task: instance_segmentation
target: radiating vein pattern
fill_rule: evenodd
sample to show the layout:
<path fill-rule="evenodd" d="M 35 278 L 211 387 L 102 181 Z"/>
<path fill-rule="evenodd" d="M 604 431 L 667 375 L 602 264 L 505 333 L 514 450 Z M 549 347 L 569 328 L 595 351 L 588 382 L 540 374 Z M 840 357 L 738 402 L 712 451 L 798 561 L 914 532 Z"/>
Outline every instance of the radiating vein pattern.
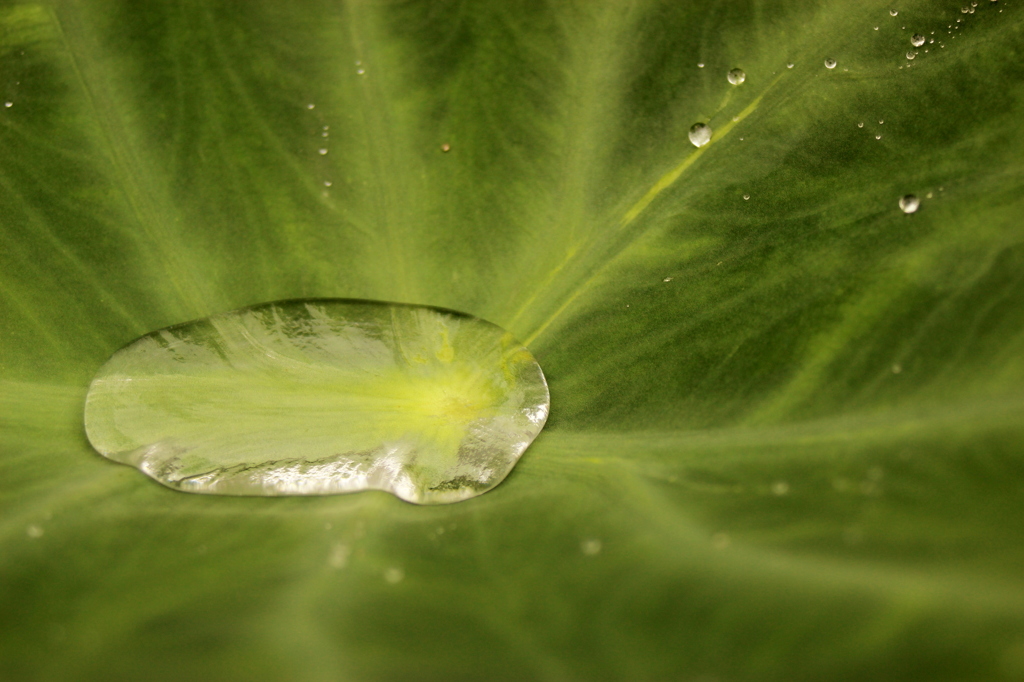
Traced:
<path fill-rule="evenodd" d="M 94 378 L 86 400 L 85 429 L 94 448 L 109 458 L 138 468 L 164 485 L 184 491 L 233 495 L 317 495 L 369 490 L 386 490 L 407 501 L 428 504 L 460 501 L 487 491 L 504 479 L 547 420 L 549 397 L 543 373 L 531 354 L 501 328 L 470 316 L 427 307 L 345 300 L 305 300 L 261 304 L 150 333 L 115 353 Z"/>

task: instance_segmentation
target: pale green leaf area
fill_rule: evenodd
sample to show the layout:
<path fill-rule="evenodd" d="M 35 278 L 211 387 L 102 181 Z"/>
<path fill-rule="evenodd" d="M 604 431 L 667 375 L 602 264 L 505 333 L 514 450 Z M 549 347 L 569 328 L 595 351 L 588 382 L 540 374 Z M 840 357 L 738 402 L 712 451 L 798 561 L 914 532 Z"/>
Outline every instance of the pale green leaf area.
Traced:
<path fill-rule="evenodd" d="M 0 193 L 0 680 L 658 680 L 709 681 L 1024 680 L 1024 2 L 980 0 L 975 12 L 961 13 L 962 0 L 707 0 L 229 2 L 88 0 L 0 5 L 0 103 Z M 551 419 L 508 478 L 489 493 L 450 506 L 417 507 L 380 492 L 278 499 L 192 495 L 170 490 L 92 451 L 83 432 L 87 384 L 114 351 L 151 330 L 262 302 L 307 297 L 360 298 L 457 309 L 508 329 L 536 356 L 551 386 Z M 713 139 L 698 150 L 686 137 L 695 121 L 711 125 Z M 897 201 L 908 193 L 922 200 L 917 213 L 903 215 Z M 725 74 L 739 66 L 747 80 L 733 87 Z M 913 48 L 914 32 L 936 41 Z"/>

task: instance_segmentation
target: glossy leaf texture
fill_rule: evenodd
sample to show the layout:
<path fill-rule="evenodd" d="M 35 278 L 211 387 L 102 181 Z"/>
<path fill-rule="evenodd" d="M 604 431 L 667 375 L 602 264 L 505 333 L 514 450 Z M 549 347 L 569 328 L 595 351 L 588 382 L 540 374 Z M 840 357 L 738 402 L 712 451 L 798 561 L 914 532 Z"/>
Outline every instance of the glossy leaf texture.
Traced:
<path fill-rule="evenodd" d="M 1021 680 L 1024 675 L 1024 142 L 1024 5 L 1008 0 L 967 7 L 944 1 L 755 0 L 284 2 L 58 0 L 0 5 L 0 614 L 0 678 L 7 680 L 794 680 Z M 511 331 L 536 356 L 551 386 L 551 419 L 510 476 L 490 493 L 452 506 L 420 508 L 376 492 L 317 498 L 218 498 L 173 492 L 95 454 L 82 433 L 87 382 L 117 348 L 155 329 L 262 302 L 306 297 L 371 299 L 443 307 L 475 315 Z M 687 133 L 699 121 L 715 132 L 696 149 Z M 906 216 L 898 199 L 913 193 L 922 203 Z"/>

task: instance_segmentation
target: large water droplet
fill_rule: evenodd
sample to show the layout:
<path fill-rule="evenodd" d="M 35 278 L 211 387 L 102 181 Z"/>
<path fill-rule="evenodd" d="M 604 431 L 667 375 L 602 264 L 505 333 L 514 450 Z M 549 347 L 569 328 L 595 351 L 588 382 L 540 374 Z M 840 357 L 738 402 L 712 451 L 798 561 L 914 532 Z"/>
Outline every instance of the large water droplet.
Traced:
<path fill-rule="evenodd" d="M 727 78 L 728 82 L 734 85 L 738 85 L 744 82 L 746 77 L 745 73 L 742 69 L 736 68 L 728 71 Z"/>
<path fill-rule="evenodd" d="M 920 205 L 920 200 L 915 195 L 909 194 L 899 199 L 899 207 L 904 213 L 909 214 L 916 212 Z"/>
<path fill-rule="evenodd" d="M 824 62 L 825 67 L 829 69 L 835 68 L 837 64 L 836 60 L 831 58 L 826 58 Z"/>
<path fill-rule="evenodd" d="M 911 42 L 913 46 L 918 47 L 922 46 L 926 42 L 926 37 L 920 34 L 916 34 L 911 38 Z"/>
<path fill-rule="evenodd" d="M 699 148 L 707 144 L 711 139 L 713 133 L 711 128 L 707 125 L 703 123 L 695 123 L 690 129 L 688 135 L 689 139 L 693 145 Z"/>
<path fill-rule="evenodd" d="M 363 301 L 327 299 L 266 303 L 163 329 L 146 335 L 115 353 L 93 379 L 85 403 L 85 429 L 91 444 L 106 457 L 135 467 L 165 485 L 183 491 L 231 495 L 315 495 L 382 489 L 408 501 L 427 504 L 455 502 L 482 494 L 502 481 L 547 421 L 549 396 L 543 373 L 531 353 L 501 328 L 472 316 L 428 307 Z"/>

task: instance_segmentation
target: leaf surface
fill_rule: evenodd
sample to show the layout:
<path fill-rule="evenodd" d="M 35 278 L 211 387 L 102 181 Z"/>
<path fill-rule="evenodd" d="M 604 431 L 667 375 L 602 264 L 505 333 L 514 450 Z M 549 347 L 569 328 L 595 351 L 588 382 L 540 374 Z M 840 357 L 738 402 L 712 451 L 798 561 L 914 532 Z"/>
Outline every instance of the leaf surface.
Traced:
<path fill-rule="evenodd" d="M 1015 0 L 981 3 L 971 12 L 943 0 L 914 0 L 902 5 L 834 0 L 570 2 L 342 2 L 53 0 L 3 4 L 0 13 L 0 197 L 0 679 L 415 680 L 746 680 L 841 679 L 1016 680 L 1024 678 L 1024 497 L 1024 59 L 1024 8 Z M 482 497 L 442 508 L 415 507 L 381 493 L 290 499 L 217 498 L 172 492 L 94 453 L 83 435 L 82 412 L 87 383 L 115 349 L 155 329 L 266 301 L 307 297 L 372 299 L 457 309 L 509 329 L 537 356 L 551 387 L 550 421 L 506 481 Z M 696 149 L 686 135 L 696 121 L 713 128 L 711 143 Z M 917 213 L 902 214 L 897 200 L 910 193 L 922 199 Z M 737 87 L 725 77 L 735 67 L 747 74 Z"/>

